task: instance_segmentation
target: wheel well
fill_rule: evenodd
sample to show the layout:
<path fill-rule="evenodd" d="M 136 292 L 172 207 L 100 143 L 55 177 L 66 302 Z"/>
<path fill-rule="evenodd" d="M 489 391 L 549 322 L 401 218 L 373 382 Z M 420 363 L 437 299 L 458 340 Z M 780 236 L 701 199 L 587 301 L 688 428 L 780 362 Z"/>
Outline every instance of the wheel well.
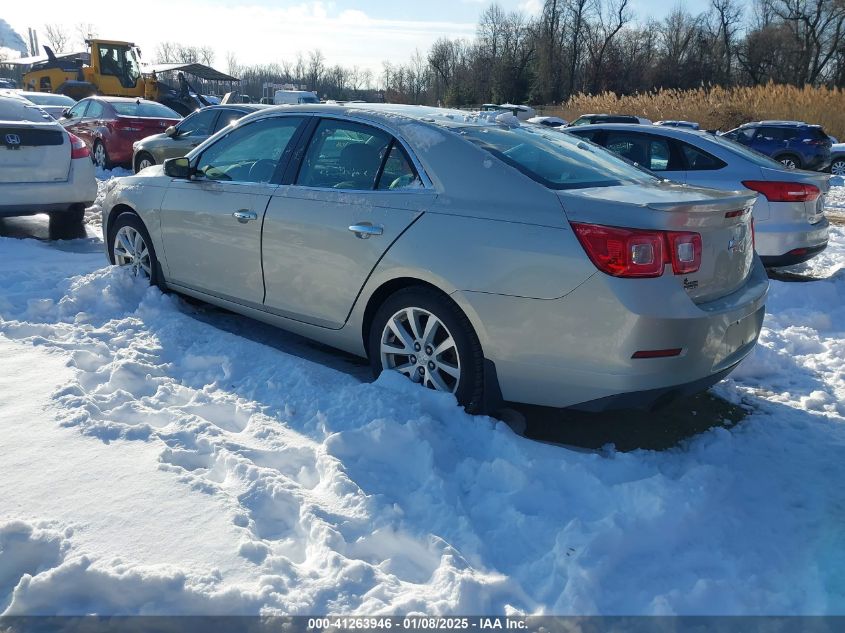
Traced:
<path fill-rule="evenodd" d="M 118 204 L 109 211 L 105 224 L 106 233 L 103 236 L 108 245 L 109 237 L 109 233 L 114 220 L 121 214 L 127 212 L 135 215 L 140 218 L 135 210 L 127 205 L 123 204 Z M 110 262 L 112 258 L 111 249 L 110 247 L 106 250 L 108 251 Z"/>
<path fill-rule="evenodd" d="M 371 325 L 375 315 L 379 308 L 386 299 L 394 293 L 402 289 L 409 287 L 416 286 L 428 288 L 433 290 L 452 300 L 448 295 L 435 285 L 416 278 L 398 278 L 386 282 L 375 291 L 370 298 L 364 312 L 362 327 L 362 340 L 368 356 L 369 356 L 369 337 Z"/>

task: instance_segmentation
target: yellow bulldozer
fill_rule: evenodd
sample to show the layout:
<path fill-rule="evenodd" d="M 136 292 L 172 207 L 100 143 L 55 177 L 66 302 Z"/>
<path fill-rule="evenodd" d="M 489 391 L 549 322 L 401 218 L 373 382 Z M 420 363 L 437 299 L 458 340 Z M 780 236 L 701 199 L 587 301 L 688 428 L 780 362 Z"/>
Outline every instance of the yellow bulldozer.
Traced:
<path fill-rule="evenodd" d="M 200 63 L 142 65 L 139 50 L 133 43 L 101 39 L 86 40 L 88 52 L 57 55 L 47 46 L 43 46 L 47 58 L 33 58 L 16 62 L 31 62 L 30 69 L 23 76 L 23 90 L 65 94 L 77 100 L 95 94 L 115 96 L 144 98 L 162 103 L 184 115 L 210 103 L 185 78 L 186 74 L 211 81 L 238 82 L 235 78 Z M 172 75 L 177 74 L 176 88 L 159 79 L 160 74 Z"/>

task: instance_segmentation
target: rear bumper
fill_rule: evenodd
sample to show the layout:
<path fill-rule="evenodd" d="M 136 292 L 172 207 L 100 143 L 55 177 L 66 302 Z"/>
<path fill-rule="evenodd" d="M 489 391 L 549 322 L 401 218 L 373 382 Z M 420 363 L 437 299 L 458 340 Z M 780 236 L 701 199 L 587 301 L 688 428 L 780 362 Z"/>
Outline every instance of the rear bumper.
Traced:
<path fill-rule="evenodd" d="M 823 154 L 821 155 L 807 156 L 802 165 L 802 168 L 811 171 L 822 171 L 828 168 L 831 162 L 831 154 Z"/>
<path fill-rule="evenodd" d="M 797 248 L 781 256 L 760 257 L 765 267 L 782 267 L 796 265 L 808 261 L 826 249 L 828 243 L 826 240 L 823 244 L 812 247 L 802 248 Z"/>
<path fill-rule="evenodd" d="M 80 204 L 90 206 L 96 198 L 97 188 L 93 165 L 88 157 L 72 161 L 68 180 L 61 182 L 29 183 L 0 183 L 0 216 L 4 217 L 61 211 Z"/>
<path fill-rule="evenodd" d="M 506 401 L 556 407 L 570 407 L 594 410 L 652 406 L 661 399 L 702 390 L 724 378 L 753 348 L 763 324 L 768 282 L 762 263 L 756 257 L 753 271 L 744 286 L 732 294 L 707 304 L 695 305 L 678 286 L 677 280 L 665 275 L 661 278 L 636 280 L 617 279 L 597 272 L 569 295 L 557 300 L 535 300 L 467 292 L 453 294 L 459 304 L 466 301 L 482 323 L 480 336 L 485 356 L 495 364 L 502 396 Z M 635 352 L 681 348 L 678 356 L 662 358 L 632 358 Z"/>
<path fill-rule="evenodd" d="M 756 250 L 766 266 L 787 265 L 803 262 L 825 249 L 829 238 L 829 221 L 825 217 L 819 222 L 815 224 L 810 224 L 804 220 L 797 222 L 776 222 L 772 220 L 762 221 L 755 225 L 756 233 Z M 809 254 L 802 260 L 789 261 L 789 263 L 771 263 L 775 261 L 788 261 L 790 253 L 798 249 L 804 250 Z"/>

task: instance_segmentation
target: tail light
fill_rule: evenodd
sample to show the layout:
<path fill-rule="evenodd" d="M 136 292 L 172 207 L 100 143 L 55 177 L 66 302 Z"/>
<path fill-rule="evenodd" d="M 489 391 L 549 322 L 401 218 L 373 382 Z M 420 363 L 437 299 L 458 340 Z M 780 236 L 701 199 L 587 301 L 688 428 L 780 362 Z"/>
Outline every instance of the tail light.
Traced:
<path fill-rule="evenodd" d="M 701 237 L 698 233 L 669 231 L 654 231 L 578 223 L 572 223 L 573 229 L 591 261 L 601 271 L 613 276 L 631 278 L 658 277 L 663 274 L 665 264 L 671 264 L 675 274 L 689 274 L 697 271 L 701 265 L 702 247 Z"/>
<path fill-rule="evenodd" d="M 807 202 L 816 200 L 821 194 L 820 189 L 814 185 L 793 182 L 771 181 L 754 181 L 751 180 L 742 182 L 743 186 L 764 195 L 769 202 Z"/>
<path fill-rule="evenodd" d="M 122 117 L 118 117 L 114 123 L 114 128 L 120 131 L 131 132 L 142 131 L 142 123 L 136 120 L 128 119 Z"/>
<path fill-rule="evenodd" d="M 71 160 L 90 157 L 90 152 L 87 146 L 82 139 L 71 133 L 68 133 L 71 144 Z"/>

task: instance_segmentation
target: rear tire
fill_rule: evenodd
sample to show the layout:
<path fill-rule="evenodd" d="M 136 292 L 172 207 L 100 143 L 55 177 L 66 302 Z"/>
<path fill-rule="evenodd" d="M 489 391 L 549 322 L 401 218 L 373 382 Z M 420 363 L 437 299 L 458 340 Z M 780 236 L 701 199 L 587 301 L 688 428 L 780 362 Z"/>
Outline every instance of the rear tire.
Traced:
<path fill-rule="evenodd" d="M 99 167 L 106 170 L 111 169 L 112 165 L 108 155 L 107 151 L 103 142 L 99 140 L 96 140 L 93 147 L 92 159 L 96 167 Z"/>
<path fill-rule="evenodd" d="M 55 212 L 49 214 L 49 221 L 51 230 L 61 231 L 59 232 L 80 228 L 84 221 L 85 207 L 81 204 L 77 204 L 71 206 L 67 211 Z"/>
<path fill-rule="evenodd" d="M 109 258 L 114 265 L 128 267 L 134 275 L 147 278 L 151 285 L 159 285 L 161 281 L 159 273 L 159 266 L 153 244 L 149 234 L 141 219 L 133 213 L 125 212 L 119 215 L 109 229 Z"/>
<path fill-rule="evenodd" d="M 398 291 L 386 299 L 376 312 L 370 327 L 368 349 L 371 366 L 376 378 L 382 371 L 392 369 L 398 371 L 414 382 L 435 390 L 453 393 L 460 405 L 470 413 L 477 413 L 483 408 L 484 376 L 484 358 L 479 340 L 468 318 L 452 300 L 434 289 L 422 286 L 412 286 Z"/>
<path fill-rule="evenodd" d="M 790 154 L 783 154 L 776 157 L 775 159 L 786 167 L 790 169 L 801 169 L 801 160 L 797 156 Z"/>
<path fill-rule="evenodd" d="M 135 160 L 134 170 L 136 174 L 143 169 L 149 166 L 155 165 L 156 163 L 155 159 L 147 152 L 142 152 L 138 154 Z"/>
<path fill-rule="evenodd" d="M 845 176 L 845 158 L 835 158 L 832 162 L 829 168 L 829 172 L 833 175 L 840 176 Z"/>

